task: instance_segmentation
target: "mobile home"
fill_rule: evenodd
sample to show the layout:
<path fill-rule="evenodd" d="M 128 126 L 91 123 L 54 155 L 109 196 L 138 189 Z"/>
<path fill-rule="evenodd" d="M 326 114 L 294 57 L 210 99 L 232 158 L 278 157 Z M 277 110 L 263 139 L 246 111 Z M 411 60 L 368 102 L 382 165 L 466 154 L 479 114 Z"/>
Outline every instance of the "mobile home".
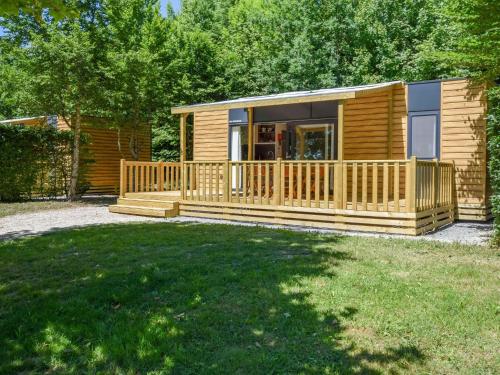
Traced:
<path fill-rule="evenodd" d="M 180 116 L 181 161 L 177 163 L 121 161 L 120 198 L 117 205 L 110 207 L 113 212 L 160 216 L 180 215 L 340 229 L 413 234 L 421 234 L 457 220 L 488 220 L 491 216 L 487 178 L 486 128 L 486 106 L 485 89 L 462 78 L 409 83 L 398 81 L 360 86 L 293 92 L 176 107 L 171 112 Z M 186 122 L 193 120 L 192 160 L 186 160 Z"/>

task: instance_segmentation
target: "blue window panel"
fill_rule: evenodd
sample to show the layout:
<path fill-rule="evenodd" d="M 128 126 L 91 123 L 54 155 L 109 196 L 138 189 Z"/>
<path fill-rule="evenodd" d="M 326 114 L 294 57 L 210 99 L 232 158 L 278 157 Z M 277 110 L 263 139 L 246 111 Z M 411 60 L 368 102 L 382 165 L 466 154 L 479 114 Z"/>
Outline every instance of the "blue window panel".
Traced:
<path fill-rule="evenodd" d="M 420 112 L 413 112 L 409 114 L 408 143 L 408 157 L 415 156 L 420 159 L 428 159 L 439 158 L 439 151 L 440 141 L 439 136 L 440 132 L 439 115 L 439 111 L 422 111 Z"/>
<path fill-rule="evenodd" d="M 414 83 L 408 84 L 408 112 L 425 111 L 436 111 L 440 110 L 441 90 L 441 81 L 433 81 L 431 82 L 426 82 Z"/>
<path fill-rule="evenodd" d="M 246 108 L 239 108 L 237 109 L 230 109 L 229 112 L 229 124 L 232 125 L 237 125 L 248 124 L 248 113 Z"/>

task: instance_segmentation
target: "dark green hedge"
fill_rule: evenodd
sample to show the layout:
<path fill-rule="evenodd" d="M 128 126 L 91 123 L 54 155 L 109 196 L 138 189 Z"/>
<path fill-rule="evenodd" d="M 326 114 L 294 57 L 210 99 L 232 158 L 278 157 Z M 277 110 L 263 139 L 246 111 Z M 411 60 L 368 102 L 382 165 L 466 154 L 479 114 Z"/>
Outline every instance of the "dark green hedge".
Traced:
<path fill-rule="evenodd" d="M 492 192 L 491 199 L 495 221 L 495 231 L 496 237 L 495 242 L 500 245 L 500 86 L 492 87 L 488 92 L 488 109 L 488 120 L 487 124 L 488 140 L 489 168 L 490 183 Z"/>
<path fill-rule="evenodd" d="M 25 127 L 14 125 L 0 125 L 0 201 L 15 201 L 37 197 L 53 197 L 67 194 L 71 170 L 72 132 L 66 131 L 59 131 L 50 127 Z"/>

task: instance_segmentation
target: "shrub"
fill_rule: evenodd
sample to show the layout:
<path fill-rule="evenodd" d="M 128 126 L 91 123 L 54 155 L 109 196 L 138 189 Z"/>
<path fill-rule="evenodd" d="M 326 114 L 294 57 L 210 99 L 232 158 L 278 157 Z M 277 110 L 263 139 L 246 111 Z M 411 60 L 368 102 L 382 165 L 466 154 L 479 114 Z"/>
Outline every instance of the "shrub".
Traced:
<path fill-rule="evenodd" d="M 494 241 L 498 244 L 500 244 L 500 87 L 496 86 L 488 90 L 488 126 L 487 124 L 488 140 L 489 168 L 489 173 L 491 188 L 491 201 L 494 218 L 495 233 L 495 237 Z"/>
<path fill-rule="evenodd" d="M 68 131 L 59 131 L 51 127 L 44 126 L 30 127 L 25 127 L 14 125 L 0 125 L 0 201 L 15 201 L 37 197 L 53 197 L 67 194 L 71 169 L 71 158 L 73 133 Z M 81 173 L 81 186 L 85 186 L 84 173 Z"/>

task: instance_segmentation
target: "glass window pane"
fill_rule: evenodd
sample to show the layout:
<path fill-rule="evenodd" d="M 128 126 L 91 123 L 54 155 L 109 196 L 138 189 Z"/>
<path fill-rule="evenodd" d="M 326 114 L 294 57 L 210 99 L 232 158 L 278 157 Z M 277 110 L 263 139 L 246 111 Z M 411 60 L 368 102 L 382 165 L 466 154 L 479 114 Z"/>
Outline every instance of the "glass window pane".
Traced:
<path fill-rule="evenodd" d="M 333 159 L 334 151 L 334 139 L 333 126 L 328 124 L 326 125 L 301 125 L 293 127 L 295 143 L 293 153 L 293 158 L 296 160 L 329 160 Z"/>
<path fill-rule="evenodd" d="M 411 117 L 412 124 L 411 125 L 411 155 L 420 158 L 432 158 L 436 157 L 436 135 L 437 117 L 434 115 L 424 115 L 420 116 L 415 116 Z"/>
<path fill-rule="evenodd" d="M 231 160 L 237 161 L 242 160 L 248 160 L 248 126 L 231 126 Z"/>

